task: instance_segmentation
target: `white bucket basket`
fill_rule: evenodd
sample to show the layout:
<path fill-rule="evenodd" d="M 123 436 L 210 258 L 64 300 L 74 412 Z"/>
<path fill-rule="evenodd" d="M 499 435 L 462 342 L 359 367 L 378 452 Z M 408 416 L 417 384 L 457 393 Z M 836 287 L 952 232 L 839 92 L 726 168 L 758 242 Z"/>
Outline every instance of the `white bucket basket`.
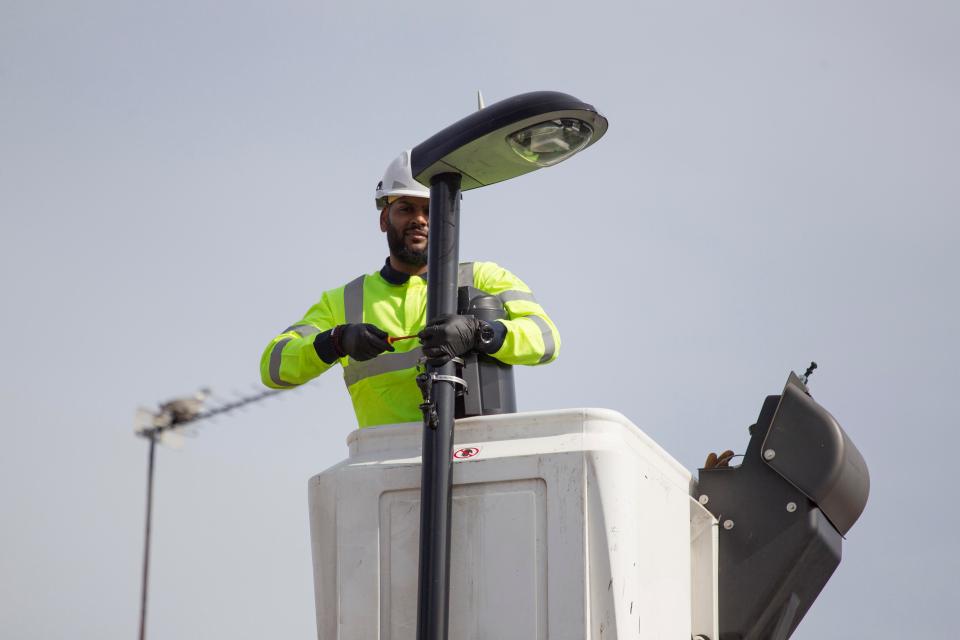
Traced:
<path fill-rule="evenodd" d="M 716 520 L 691 497 L 692 475 L 621 414 L 599 408 L 474 417 L 456 422 L 450 584 L 450 639 L 491 640 L 654 638 L 686 640 L 699 633 L 716 639 Z M 403 424 L 357 430 L 348 436 L 350 458 L 310 479 L 309 498 L 319 638 L 323 640 L 414 640 L 416 633 L 419 521 L 421 424 Z"/>

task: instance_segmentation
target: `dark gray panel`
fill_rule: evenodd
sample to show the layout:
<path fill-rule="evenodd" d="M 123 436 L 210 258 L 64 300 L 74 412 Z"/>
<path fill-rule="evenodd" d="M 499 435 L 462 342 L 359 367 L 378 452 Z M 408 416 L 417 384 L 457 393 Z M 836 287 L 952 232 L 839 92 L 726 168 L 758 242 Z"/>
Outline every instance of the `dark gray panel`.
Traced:
<path fill-rule="evenodd" d="M 803 383 L 792 373 L 782 396 L 767 396 L 755 424 L 750 427 L 750 438 L 740 467 L 700 469 L 697 498 L 719 521 L 718 591 L 720 640 L 784 640 L 791 635 L 840 562 L 843 538 L 840 529 L 818 501 L 823 498 L 847 530 L 862 510 L 867 496 L 868 476 L 863 459 L 832 417 L 809 396 Z"/>
<path fill-rule="evenodd" d="M 799 379 L 792 377 L 787 383 L 761 451 L 763 461 L 817 504 L 841 534 L 845 535 L 863 512 L 869 493 L 869 473 L 862 455 L 830 413 L 812 399 L 806 392 Z"/>

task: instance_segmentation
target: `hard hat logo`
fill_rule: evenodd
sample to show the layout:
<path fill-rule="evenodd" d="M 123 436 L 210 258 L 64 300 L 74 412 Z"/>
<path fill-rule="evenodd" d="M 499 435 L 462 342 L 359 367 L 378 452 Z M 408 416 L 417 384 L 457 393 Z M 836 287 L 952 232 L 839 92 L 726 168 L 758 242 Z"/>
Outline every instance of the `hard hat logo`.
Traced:
<path fill-rule="evenodd" d="M 428 188 L 414 180 L 411 170 L 411 150 L 406 150 L 389 164 L 385 171 L 382 179 L 377 185 L 375 193 L 375 201 L 377 209 L 381 210 L 394 199 L 405 196 L 429 198 L 430 193 Z M 389 189 L 384 187 L 384 185 L 390 185 Z"/>

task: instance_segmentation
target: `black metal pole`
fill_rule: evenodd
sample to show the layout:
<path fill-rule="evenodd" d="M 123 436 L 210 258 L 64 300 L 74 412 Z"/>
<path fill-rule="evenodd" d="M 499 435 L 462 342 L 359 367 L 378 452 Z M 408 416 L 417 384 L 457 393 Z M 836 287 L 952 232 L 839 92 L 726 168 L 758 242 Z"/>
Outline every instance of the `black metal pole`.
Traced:
<path fill-rule="evenodd" d="M 150 433 L 148 437 L 149 441 L 148 468 L 145 537 L 142 577 L 141 602 L 139 640 L 145 640 L 148 579 L 151 535 L 152 502 L 154 473 L 155 448 L 157 433 Z"/>
<path fill-rule="evenodd" d="M 417 635 L 418 640 L 447 640 L 448 614 L 453 432 L 456 390 L 453 382 L 440 380 L 433 383 L 432 395 L 438 418 L 434 425 L 426 418 L 423 430 Z M 431 180 L 429 220 L 427 311 L 427 322 L 442 314 L 455 314 L 457 309 L 459 245 L 459 214 L 461 175 L 453 173 L 435 175 Z M 439 367 L 427 366 L 427 374 L 455 375 L 455 363 L 449 362 Z"/>

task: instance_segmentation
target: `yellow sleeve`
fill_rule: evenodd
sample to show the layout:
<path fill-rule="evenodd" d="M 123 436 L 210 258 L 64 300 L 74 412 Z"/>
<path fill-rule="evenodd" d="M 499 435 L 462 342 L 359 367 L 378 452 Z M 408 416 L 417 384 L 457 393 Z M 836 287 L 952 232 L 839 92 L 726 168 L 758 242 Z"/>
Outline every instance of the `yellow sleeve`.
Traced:
<path fill-rule="evenodd" d="M 474 266 L 474 287 L 499 297 L 503 303 L 508 319 L 499 321 L 507 327 L 506 337 L 500 349 L 491 355 L 506 364 L 538 365 L 551 362 L 558 357 L 561 342 L 557 328 L 533 295 L 529 287 L 512 273 L 496 264 L 489 262 L 476 262 Z"/>
<path fill-rule="evenodd" d="M 343 318 L 334 313 L 331 298 L 339 294 L 342 299 L 342 288 L 326 292 L 318 302 L 309 309 L 302 319 L 271 340 L 262 354 L 260 365 L 261 380 L 266 386 L 278 389 L 287 388 L 300 385 L 318 376 L 332 366 L 321 359 L 314 348 L 314 341 L 316 334 L 326 331 L 343 322 Z"/>

